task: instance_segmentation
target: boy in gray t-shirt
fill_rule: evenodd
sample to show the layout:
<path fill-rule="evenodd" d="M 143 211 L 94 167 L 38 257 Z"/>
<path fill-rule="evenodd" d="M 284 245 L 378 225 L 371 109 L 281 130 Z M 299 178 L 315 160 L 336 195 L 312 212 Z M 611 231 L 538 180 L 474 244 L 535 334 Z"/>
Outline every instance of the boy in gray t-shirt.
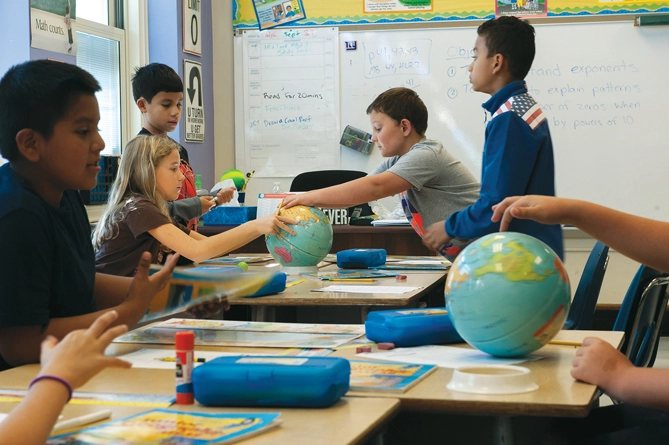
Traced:
<path fill-rule="evenodd" d="M 418 234 L 422 237 L 426 228 L 433 223 L 447 218 L 451 213 L 461 210 L 475 202 L 479 195 L 480 185 L 467 168 L 445 150 L 440 142 L 427 139 L 424 135 L 427 128 L 428 112 L 423 102 L 414 91 L 406 88 L 392 88 L 379 95 L 366 110 L 372 126 L 372 138 L 386 160 L 367 176 L 335 186 L 286 197 L 283 203 L 285 208 L 301 205 L 335 208 L 345 208 L 399 194 L 407 217 Z M 440 248 L 440 253 L 452 261 L 465 243 L 456 242 Z"/>

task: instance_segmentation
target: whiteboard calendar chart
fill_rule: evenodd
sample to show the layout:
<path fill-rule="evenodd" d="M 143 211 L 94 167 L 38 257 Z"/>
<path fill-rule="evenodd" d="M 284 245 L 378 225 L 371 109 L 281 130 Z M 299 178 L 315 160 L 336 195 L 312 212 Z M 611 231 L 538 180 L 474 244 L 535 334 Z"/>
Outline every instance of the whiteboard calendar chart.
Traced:
<path fill-rule="evenodd" d="M 185 107 L 184 111 L 185 119 L 185 140 L 191 142 L 203 142 L 205 133 L 205 122 L 204 107 L 202 85 L 202 69 L 201 64 L 188 60 L 184 60 L 184 95 Z"/>
<path fill-rule="evenodd" d="M 244 33 L 244 77 L 245 153 L 246 169 L 257 171 L 255 175 L 261 177 L 291 177 L 304 171 L 338 169 L 340 165 L 340 150 L 338 33 L 336 28 L 312 29 L 278 29 L 264 32 L 252 31 Z"/>

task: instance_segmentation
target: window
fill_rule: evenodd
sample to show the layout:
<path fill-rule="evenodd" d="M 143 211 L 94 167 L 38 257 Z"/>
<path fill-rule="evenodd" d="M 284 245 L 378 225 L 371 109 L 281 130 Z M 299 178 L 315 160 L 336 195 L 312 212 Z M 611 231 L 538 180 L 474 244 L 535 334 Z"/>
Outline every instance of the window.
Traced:
<path fill-rule="evenodd" d="M 128 138 L 129 106 L 134 105 L 127 95 L 129 78 L 126 44 L 126 32 L 123 28 L 123 8 L 128 0 L 87 0 L 77 2 L 76 9 L 77 37 L 78 42 L 77 65 L 88 71 L 97 79 L 102 89 L 97 95 L 101 116 L 99 127 L 106 146 L 103 155 L 120 155 L 123 145 Z"/>

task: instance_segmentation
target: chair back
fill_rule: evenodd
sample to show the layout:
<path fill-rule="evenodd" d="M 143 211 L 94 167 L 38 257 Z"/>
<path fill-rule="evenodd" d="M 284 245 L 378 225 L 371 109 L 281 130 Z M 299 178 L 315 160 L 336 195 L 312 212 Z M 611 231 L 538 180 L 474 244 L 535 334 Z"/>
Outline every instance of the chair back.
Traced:
<path fill-rule="evenodd" d="M 586 263 L 573 299 L 571 305 L 568 316 L 563 328 L 567 330 L 588 330 L 592 329 L 594 315 L 600 291 L 607 268 L 609 247 L 601 242 L 597 241 L 592 250 Z"/>
<path fill-rule="evenodd" d="M 367 176 L 367 173 L 362 171 L 346 170 L 323 170 L 319 171 L 309 171 L 298 174 L 293 180 L 290 187 L 290 192 L 309 191 L 319 189 L 341 184 L 347 182 Z M 368 203 L 364 203 L 359 205 L 353 206 L 348 209 L 348 216 L 365 216 L 372 215 L 373 213 Z M 359 215 L 354 215 L 355 209 L 360 209 Z"/>
<path fill-rule="evenodd" d="M 625 296 L 613 328 L 614 331 L 625 331 L 625 338 L 621 350 L 636 367 L 652 367 L 657 353 L 661 326 L 669 298 L 668 288 L 669 282 L 669 274 L 656 270 L 645 265 L 641 265 L 631 283 Z"/>

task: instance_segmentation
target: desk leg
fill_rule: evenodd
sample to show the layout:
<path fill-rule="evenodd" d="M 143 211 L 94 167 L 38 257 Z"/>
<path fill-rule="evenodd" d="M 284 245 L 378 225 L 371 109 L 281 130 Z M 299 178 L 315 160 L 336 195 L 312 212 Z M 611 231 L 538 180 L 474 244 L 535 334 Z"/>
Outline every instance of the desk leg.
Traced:
<path fill-rule="evenodd" d="M 498 416 L 494 418 L 493 431 L 494 435 L 493 440 L 494 445 L 513 445 L 512 417 L 508 416 Z"/>
<path fill-rule="evenodd" d="M 276 318 L 276 308 L 272 306 L 252 306 L 252 320 L 254 321 L 271 322 L 275 322 Z"/>

